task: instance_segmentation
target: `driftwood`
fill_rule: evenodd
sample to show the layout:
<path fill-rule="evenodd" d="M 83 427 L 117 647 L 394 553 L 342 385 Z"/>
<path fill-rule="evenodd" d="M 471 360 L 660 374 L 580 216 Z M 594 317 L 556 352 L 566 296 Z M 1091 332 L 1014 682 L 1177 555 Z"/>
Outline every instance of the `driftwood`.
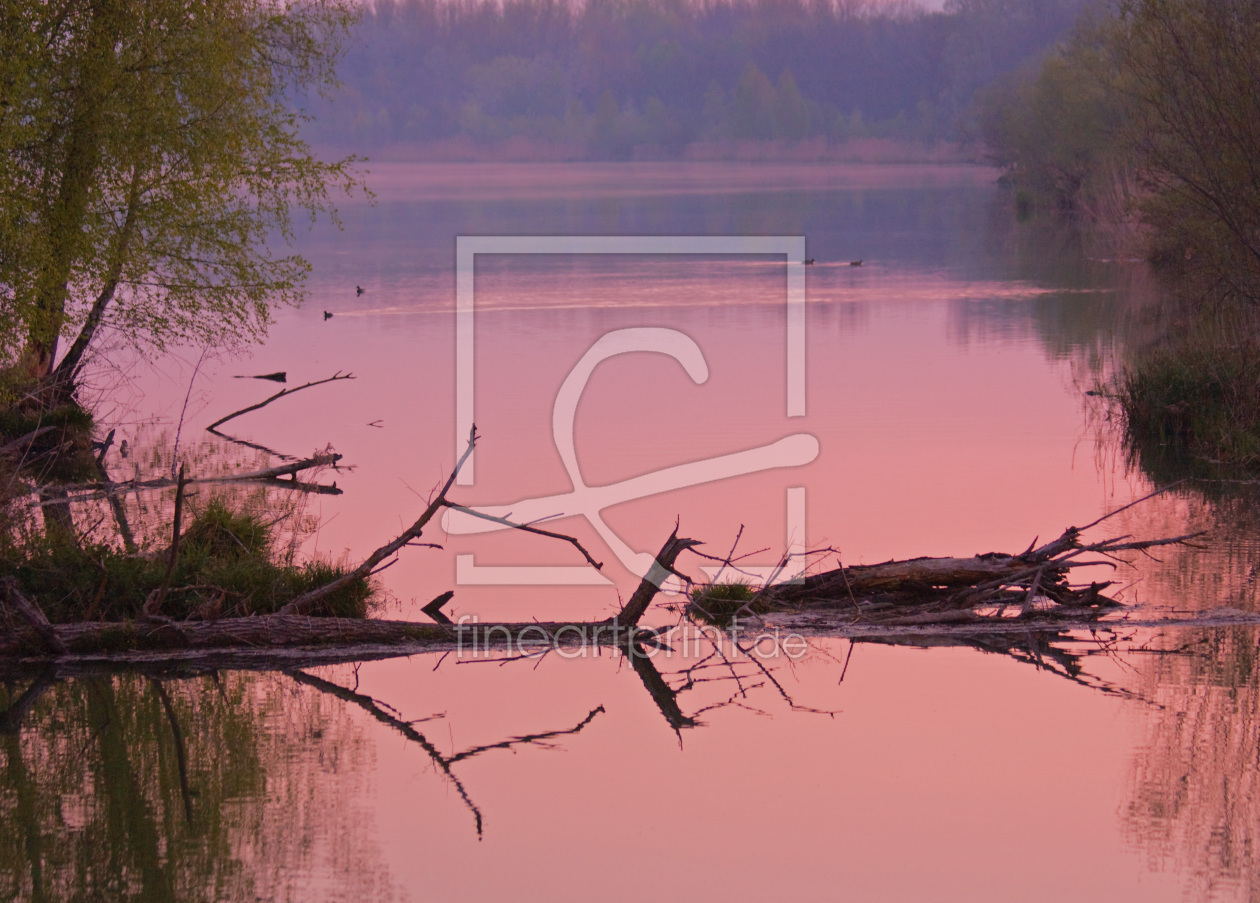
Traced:
<path fill-rule="evenodd" d="M 159 590 L 145 607 L 145 617 L 135 622 L 87 622 L 43 627 L 26 618 L 36 635 L 17 629 L 0 636 L 0 659 L 75 658 L 86 657 L 143 660 L 187 660 L 231 650 L 268 655 L 281 650 L 358 647 L 367 657 L 381 651 L 372 647 L 407 647 L 395 654 L 444 648 L 521 648 L 527 644 L 585 644 L 631 646 L 654 631 L 635 627 L 666 577 L 677 572 L 674 567 L 678 554 L 699 544 L 671 533 L 652 570 L 616 617 L 601 622 L 584 622 L 456 625 L 440 610 L 451 594 L 442 594 L 424 609 L 437 623 L 423 624 L 366 619 L 315 618 L 304 616 L 318 601 L 351 582 L 369 577 L 388 565 L 385 560 L 417 540 L 439 510 L 450 507 L 478 514 L 446 498 L 478 438 L 474 425 L 466 449 L 442 487 L 413 524 L 345 574 L 290 601 L 274 615 L 179 622 L 157 616 L 162 594 Z M 307 466 L 335 463 L 341 456 L 331 454 L 232 477 L 228 481 L 272 479 L 281 474 L 293 474 Z M 496 517 L 490 518 L 516 529 L 569 542 L 596 568 L 602 567 L 575 537 Z M 148 483 L 184 486 L 211 479 L 184 478 L 182 472 L 174 485 L 166 478 Z M 167 576 L 177 554 L 179 524 L 177 514 Z"/>
<path fill-rule="evenodd" d="M 1082 544 L 1079 528 L 1071 527 L 1052 543 L 1016 555 L 989 553 L 969 558 L 922 558 L 863 566 L 841 567 L 763 590 L 744 607 L 750 611 L 831 611 L 849 623 L 875 623 L 886 626 L 901 626 L 982 623 L 1014 615 L 1027 620 L 1095 620 L 1122 605 L 1102 593 L 1111 582 L 1070 583 L 1069 574 L 1073 568 L 1101 564 L 1112 565 L 1115 554 L 1189 542 L 1200 533 L 1138 542 L 1126 536 Z"/>
<path fill-rule="evenodd" d="M 235 651 L 265 663 L 278 650 L 306 650 L 323 663 L 320 650 L 360 650 L 349 658 L 373 658 L 422 652 L 462 649 L 476 656 L 494 650 L 520 650 L 586 645 L 620 646 L 651 639 L 659 632 L 656 628 L 625 626 L 604 622 L 435 623 L 275 614 L 261 616 L 179 621 L 156 617 L 124 622 L 80 622 L 50 626 L 52 633 L 44 637 L 31 623 L 0 633 L 0 660 L 24 661 L 26 671 L 37 661 L 85 659 L 146 662 L 196 660 L 221 652 Z M 298 665 L 272 663 L 271 667 L 294 667 Z M 340 655 L 328 660 L 345 660 Z"/>
<path fill-rule="evenodd" d="M 347 584 L 379 573 L 403 547 L 418 544 L 423 531 L 442 508 L 461 510 L 524 531 L 569 542 L 597 569 L 600 565 L 576 538 L 467 509 L 446 498 L 479 439 L 474 425 L 466 449 L 441 488 L 413 524 L 336 580 L 294 598 L 275 615 L 176 622 L 156 616 L 156 606 L 138 621 L 49 625 L 33 603 L 24 609 L 14 580 L 0 584 L 0 598 L 21 614 L 24 623 L 0 635 L 0 672 L 32 672 L 52 658 L 62 665 L 111 662 L 162 668 L 230 659 L 233 667 L 302 667 L 313 663 L 386 657 L 426 651 L 546 648 L 562 645 L 617 646 L 627 651 L 660 642 L 661 630 L 637 627 L 667 577 L 677 575 L 689 588 L 696 585 L 677 570 L 677 558 L 701 543 L 670 533 L 651 570 L 616 616 L 596 622 L 453 623 L 440 609 L 450 596 L 444 593 L 423 609 L 436 624 L 305 616 L 317 602 Z M 805 632 L 853 638 L 926 631 L 999 633 L 1098 625 L 1103 616 L 1123 607 L 1102 593 L 1109 583 L 1072 584 L 1068 578 L 1073 568 L 1112 562 L 1118 554 L 1186 542 L 1198 534 L 1143 541 L 1123 536 L 1092 543 L 1081 542 L 1081 533 L 1125 509 L 1121 508 L 1082 528 L 1071 527 L 1052 542 L 1014 554 L 989 553 L 968 558 L 922 558 L 837 568 L 761 589 L 749 601 L 726 608 L 727 619 L 756 613 Z M 182 483 L 293 479 L 304 468 L 337 463 L 341 456 L 330 453 L 253 472 L 221 478 L 189 478 Z M 72 489 L 153 488 L 177 484 L 166 478 L 141 484 L 90 484 Z"/>
<path fill-rule="evenodd" d="M 647 578 L 615 618 L 591 622 L 450 623 L 444 616 L 436 623 L 319 617 L 290 614 L 176 622 L 160 617 L 128 622 L 83 622 L 38 628 L 33 618 L 0 636 L 0 672 L 32 672 L 53 657 L 59 662 L 129 662 L 153 665 L 212 660 L 227 655 L 233 667 L 297 667 L 312 663 L 388 657 L 428 651 L 465 650 L 477 656 L 493 649 L 513 651 L 582 645 L 630 648 L 668 638 L 666 629 L 635 626 L 657 591 L 657 581 Z M 1073 588 L 1062 575 L 1072 567 L 1092 562 L 1075 559 L 1084 552 L 1111 553 L 1183 542 L 1191 537 L 1137 542 L 1114 540 L 1081 546 L 1070 530 L 1052 544 L 1020 556 L 978 556 L 972 559 L 918 559 L 859 568 L 841 568 L 765 590 L 757 596 L 772 607 L 768 617 L 778 624 L 816 635 L 855 637 L 924 635 L 924 630 L 961 636 L 980 630 L 988 635 L 1100 625 L 1099 618 L 1122 607 L 1102 594 L 1103 583 Z M 660 554 L 667 559 L 696 544 L 672 534 Z M 1148 621 L 1129 618 L 1114 624 L 1127 627 L 1181 623 L 1164 618 Z M 673 562 L 659 561 L 660 573 L 674 572 Z M 1006 608 L 1018 607 L 1018 617 L 1003 617 Z"/>
<path fill-rule="evenodd" d="M 642 617 L 658 591 L 661 584 L 671 576 L 677 574 L 675 567 L 676 560 L 681 553 L 702 543 L 697 541 L 678 537 L 676 527 L 658 554 L 650 571 L 642 580 L 635 592 L 610 623 L 622 626 L 635 626 Z M 688 584 L 692 581 L 684 579 Z"/>
<path fill-rule="evenodd" d="M 0 578 L 0 605 L 12 610 L 29 626 L 44 649 L 55 655 L 64 655 L 70 650 L 58 635 L 40 608 L 22 594 L 18 587 L 16 579 L 12 577 Z"/>

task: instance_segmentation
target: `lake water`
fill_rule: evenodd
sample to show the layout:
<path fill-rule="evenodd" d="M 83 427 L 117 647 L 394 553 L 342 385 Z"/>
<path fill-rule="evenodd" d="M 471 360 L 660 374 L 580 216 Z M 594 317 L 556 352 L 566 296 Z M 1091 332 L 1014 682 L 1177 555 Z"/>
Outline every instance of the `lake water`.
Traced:
<path fill-rule="evenodd" d="M 651 166 L 374 166 L 376 203 L 345 202 L 342 232 L 321 226 L 298 240 L 312 264 L 310 303 L 278 315 L 267 344 L 238 359 L 173 356 L 131 371 L 127 400 L 110 411 L 139 453 L 113 466 L 146 474 L 169 467 L 169 440 L 187 400 L 180 448 L 203 467 L 253 466 L 261 453 L 202 438 L 205 424 L 276 392 L 274 384 L 232 377 L 286 370 L 290 386 L 350 371 L 356 378 L 311 388 L 223 426 L 232 436 L 294 456 L 332 445 L 353 468 L 322 474 L 345 493 L 301 498 L 303 552 L 357 560 L 412 521 L 453 465 L 469 409 L 482 437 L 460 502 L 558 518 L 546 526 L 576 536 L 605 566 L 596 574 L 568 544 L 507 532 L 426 533 L 442 549 L 410 548 L 382 576 L 389 616 L 422 618 L 417 606 L 453 588 L 448 614 L 485 620 L 582 619 L 609 615 L 639 581 L 634 565 L 678 527 L 720 557 L 737 539 L 750 568 L 772 568 L 786 548 L 832 549 L 816 566 L 1025 548 L 1149 493 L 1153 480 L 1130 463 L 1102 406 L 1084 394 L 1142 329 L 1151 290 L 1141 266 L 1111 260 L 1044 222 L 1018 223 L 987 169 L 960 167 Z M 98 675 L 57 682 L 0 742 L 0 896 L 22 899 L 486 899 L 1115 900 L 1254 899 L 1260 829 L 1257 637 L 1249 627 L 1078 636 L 1033 654 L 811 639 L 807 653 L 726 669 L 684 654 L 657 657 L 647 671 L 611 652 L 505 662 L 454 654 L 314 669 L 307 674 Z M 1108 575 L 1141 610 L 1256 609 L 1257 520 L 1250 483 L 1186 483 L 1105 523 L 1098 535 L 1163 536 L 1211 528 L 1198 549 L 1173 549 Z M 771 254 L 695 251 L 694 236 L 804 238 L 808 268 Z M 496 239 L 516 236 L 619 236 L 629 243 L 564 253 L 495 254 Z M 473 329 L 457 339 L 457 236 L 481 241 L 465 298 Z M 625 350 L 582 369 L 590 349 Z M 671 254 L 638 240 L 672 235 Z M 803 275 L 804 305 L 793 308 L 793 284 Z M 789 339 L 803 311 L 803 345 Z"/>

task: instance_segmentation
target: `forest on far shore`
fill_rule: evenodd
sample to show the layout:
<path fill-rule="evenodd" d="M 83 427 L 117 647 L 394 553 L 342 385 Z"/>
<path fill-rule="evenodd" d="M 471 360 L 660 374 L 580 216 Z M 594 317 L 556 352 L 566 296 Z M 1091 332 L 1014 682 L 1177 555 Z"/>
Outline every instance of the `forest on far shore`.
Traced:
<path fill-rule="evenodd" d="M 306 97 L 306 137 L 317 143 L 376 153 L 390 147 L 444 148 L 446 157 L 500 152 L 553 159 L 652 159 L 720 155 L 753 145 L 824 149 L 865 138 L 916 144 L 969 143 L 975 139 L 973 108 L 977 92 L 1001 77 L 1039 60 L 1069 30 L 1089 0 L 950 0 L 941 11 L 928 10 L 911 2 L 877 3 L 862 0 L 599 0 L 572 4 L 559 0 L 382 0 L 365 8 L 337 70 L 342 84 L 328 98 Z"/>

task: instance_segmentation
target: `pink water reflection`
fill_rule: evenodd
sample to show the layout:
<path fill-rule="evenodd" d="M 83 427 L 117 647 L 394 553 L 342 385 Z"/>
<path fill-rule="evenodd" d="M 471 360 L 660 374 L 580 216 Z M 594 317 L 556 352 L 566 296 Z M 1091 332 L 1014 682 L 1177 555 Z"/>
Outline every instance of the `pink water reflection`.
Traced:
<path fill-rule="evenodd" d="M 691 336 L 704 352 L 710 376 L 695 386 L 676 362 L 661 354 L 624 354 L 601 364 L 584 390 L 574 426 L 581 473 L 588 485 L 600 485 L 765 444 L 802 431 L 817 437 L 822 452 L 808 466 L 749 475 L 617 505 L 603 513 L 611 527 L 639 552 L 655 551 L 678 518 L 683 532 L 724 550 L 744 524 L 744 550 L 767 549 L 754 563 L 772 565 L 788 541 L 784 494 L 790 486 L 806 487 L 806 542 L 840 548 L 847 562 L 1021 548 L 1036 537 L 1088 518 L 1133 487 L 1101 481 L 1093 465 L 1093 445 L 1067 365 L 1050 362 L 1034 336 L 971 344 L 948 341 L 949 299 L 927 300 L 928 287 L 905 291 L 914 274 L 890 276 L 886 302 L 873 302 L 883 273 L 863 273 L 857 289 L 849 273 L 808 275 L 807 417 L 785 416 L 784 266 L 705 261 L 690 279 L 671 265 L 656 286 L 652 260 L 615 260 L 587 273 L 561 258 L 551 276 L 533 260 L 520 280 L 528 293 L 548 292 L 551 303 L 530 310 L 517 293 L 511 258 L 500 258 L 479 283 L 476 422 L 481 433 L 476 484 L 456 494 L 464 504 L 499 504 L 571 490 L 552 438 L 552 408 L 559 386 L 588 347 L 609 331 L 640 326 L 669 327 Z M 332 441 L 356 472 L 336 476 L 344 498 L 317 500 L 324 523 L 311 545 L 316 550 L 361 556 L 412 517 L 451 464 L 454 441 L 453 321 L 446 312 L 402 311 L 388 298 L 389 312 L 360 311 L 323 321 L 319 296 L 310 310 L 283 315 L 255 368 L 288 370 L 294 383 L 340 370 L 355 372 L 357 381 L 317 388 L 234 422 L 237 434 L 300 454 Z M 387 584 L 399 597 L 426 600 L 455 584 L 455 554 L 472 554 L 480 565 L 580 565 L 570 548 L 533 537 L 503 533 L 448 537 L 445 552 L 413 551 L 388 573 Z M 456 608 L 486 617 L 581 617 L 600 613 L 616 603 L 613 590 L 458 587 Z M 583 520 L 561 519 L 551 528 L 573 532 L 606 564 L 606 573 L 623 593 L 636 582 Z M 221 378 L 212 383 L 214 403 L 196 416 L 206 421 L 259 397 L 258 384 Z M 968 284 L 977 297 L 1025 297 L 1036 290 L 1024 285 Z M 921 277 L 929 287 L 944 281 L 935 274 Z"/>
<path fill-rule="evenodd" d="M 487 818 L 485 840 L 477 841 L 464 804 L 415 749 L 383 730 L 376 734 L 378 838 L 392 877 L 416 897 L 559 899 L 697 899 L 1149 900 L 1182 898 L 1177 877 L 1152 873 L 1117 828 L 1140 709 L 1010 662 L 970 652 L 859 648 L 844 684 L 821 651 L 790 678 L 793 695 L 836 716 L 791 714 L 770 695 L 749 701 L 774 717 L 730 706 L 678 741 L 632 672 L 613 657 L 507 666 L 414 660 L 364 666 L 361 688 L 415 717 L 448 710 L 448 720 L 431 732 L 452 751 L 529 731 L 570 726 L 599 704 L 607 711 L 557 753 L 531 750 L 470 759 L 460 772 Z M 785 491 L 806 488 L 806 542 L 840 548 L 845 562 L 1020 549 L 1141 493 L 1143 481 L 1097 464 L 1071 356 L 1046 350 L 1063 336 L 1038 318 L 1038 303 L 1105 303 L 1068 286 L 905 245 L 847 268 L 838 238 L 833 257 L 807 272 L 807 416 L 785 416 L 784 266 L 770 261 L 536 260 L 502 257 L 479 269 L 477 338 L 479 454 L 476 485 L 457 494 L 466 504 L 499 504 L 571 489 L 551 437 L 552 405 L 566 374 L 599 336 L 630 327 L 666 327 L 686 333 L 703 349 L 711 376 L 694 386 L 675 361 L 653 354 L 624 355 L 601 364 L 583 394 L 574 432 L 584 480 L 595 486 L 809 432 L 821 445 L 815 462 L 626 502 L 604 512 L 607 522 L 636 550 L 653 551 L 674 526 L 724 552 L 744 524 L 743 549 L 768 549 L 754 561 L 771 565 L 788 539 Z M 454 461 L 454 246 L 409 246 L 401 226 L 375 244 L 349 233 L 317 259 L 312 304 L 280 317 L 269 344 L 250 361 L 214 367 L 206 380 L 214 401 L 194 415 L 192 428 L 266 394 L 230 373 L 287 370 L 293 383 L 350 369 L 358 380 L 312 390 L 236 422 L 237 434 L 299 454 L 332 442 L 356 470 L 335 476 L 345 496 L 310 500 L 323 522 L 310 550 L 359 557 L 411 521 Z M 471 554 L 481 565 L 579 565 L 570 547 L 512 533 L 435 537 L 444 550 L 411 549 L 382 578 L 408 614 L 441 591 L 456 588 L 452 610 L 489 620 L 605 616 L 636 583 L 582 521 L 555 520 L 604 559 L 612 587 L 457 586 L 456 555 Z M 614 204 L 754 191 L 757 179 L 741 170 L 732 188 L 715 169 L 675 177 L 566 171 L 556 192 L 536 188 L 539 173 L 496 169 L 470 189 L 483 234 L 501 228 L 491 202 L 598 195 Z M 838 197 L 915 183 L 917 191 L 986 191 L 977 172 L 839 172 L 828 187 Z M 433 172 L 395 171 L 382 196 L 400 225 L 455 193 Z M 803 191 L 816 173 L 777 173 L 761 188 L 767 196 Z M 763 222 L 786 235 L 800 202 L 782 199 L 783 215 Z M 184 384 L 151 385 L 150 400 L 182 400 Z M 571 224 L 554 210 L 537 228 L 553 235 Z M 712 211 L 717 228 L 732 230 L 738 217 Z M 848 644 L 834 641 L 824 649 L 841 658 Z"/>

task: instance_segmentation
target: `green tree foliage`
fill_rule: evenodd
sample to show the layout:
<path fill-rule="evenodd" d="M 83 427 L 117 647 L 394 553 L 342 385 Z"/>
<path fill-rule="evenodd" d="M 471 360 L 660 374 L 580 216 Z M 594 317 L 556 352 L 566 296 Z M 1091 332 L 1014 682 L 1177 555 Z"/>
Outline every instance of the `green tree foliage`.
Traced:
<path fill-rule="evenodd" d="M 1217 297 L 1223 291 L 1241 298 L 1260 298 L 1260 61 L 1260 0 L 1123 0 L 1112 17 L 1078 28 L 1071 39 L 1035 69 L 994 85 L 982 94 L 979 119 L 990 151 L 1018 185 L 1051 197 L 1064 206 L 1090 208 L 1090 202 L 1120 171 L 1131 175 L 1137 190 L 1130 196 L 1148 230 L 1152 256 L 1206 276 Z"/>
<path fill-rule="evenodd" d="M 1107 226 L 1136 214 L 1144 228 L 1130 234 L 1171 276 L 1165 314 L 1168 328 L 1161 341 L 1132 353 L 1115 377 L 1115 395 L 1122 409 L 1129 442 L 1140 460 L 1157 460 L 1173 448 L 1209 459 L 1256 467 L 1260 455 L 1260 205 L 1260 0 L 1121 0 L 1097 27 L 1079 29 L 1069 44 L 1048 58 L 1033 74 L 987 91 L 982 118 L 989 145 L 1016 183 L 1081 210 Z M 1107 182 L 1121 188 L 1126 203 L 1097 204 Z"/>
<path fill-rule="evenodd" d="M 104 326 L 138 346 L 183 342 L 221 343 L 259 336 L 274 305 L 298 302 L 307 265 L 299 256 L 272 253 L 267 239 L 290 233 L 294 208 L 312 215 L 327 208 L 329 183 L 353 184 L 352 161 L 321 163 L 297 133 L 302 116 L 284 98 L 294 88 L 332 86 L 332 65 L 357 9 L 347 0 L 65 0 L 55 3 L 0 0 L 0 318 L 7 365 L 18 363 L 28 375 L 69 385 Z M 58 344 L 65 339 L 69 346 L 58 364 Z"/>
<path fill-rule="evenodd" d="M 1148 191 L 1141 211 L 1155 233 L 1158 253 L 1184 260 L 1226 292 L 1252 302 L 1260 300 L 1260 0 L 1128 0 L 1121 6 L 1115 50 L 1125 73 L 1125 88 L 1133 97 L 1135 115 L 1128 120 L 1125 134 Z"/>
<path fill-rule="evenodd" d="M 1128 101 L 1118 90 L 1119 75 L 1108 47 L 1105 28 L 1090 24 L 1077 30 L 1072 41 L 1048 56 L 1036 69 L 1022 71 L 988 86 L 977 96 L 977 122 L 993 161 L 1005 169 L 1017 185 L 1051 199 L 1056 206 L 1071 209 L 1090 202 L 1091 195 L 1114 166 L 1123 165 L 1124 152 L 1118 147 L 1118 133 Z"/>

